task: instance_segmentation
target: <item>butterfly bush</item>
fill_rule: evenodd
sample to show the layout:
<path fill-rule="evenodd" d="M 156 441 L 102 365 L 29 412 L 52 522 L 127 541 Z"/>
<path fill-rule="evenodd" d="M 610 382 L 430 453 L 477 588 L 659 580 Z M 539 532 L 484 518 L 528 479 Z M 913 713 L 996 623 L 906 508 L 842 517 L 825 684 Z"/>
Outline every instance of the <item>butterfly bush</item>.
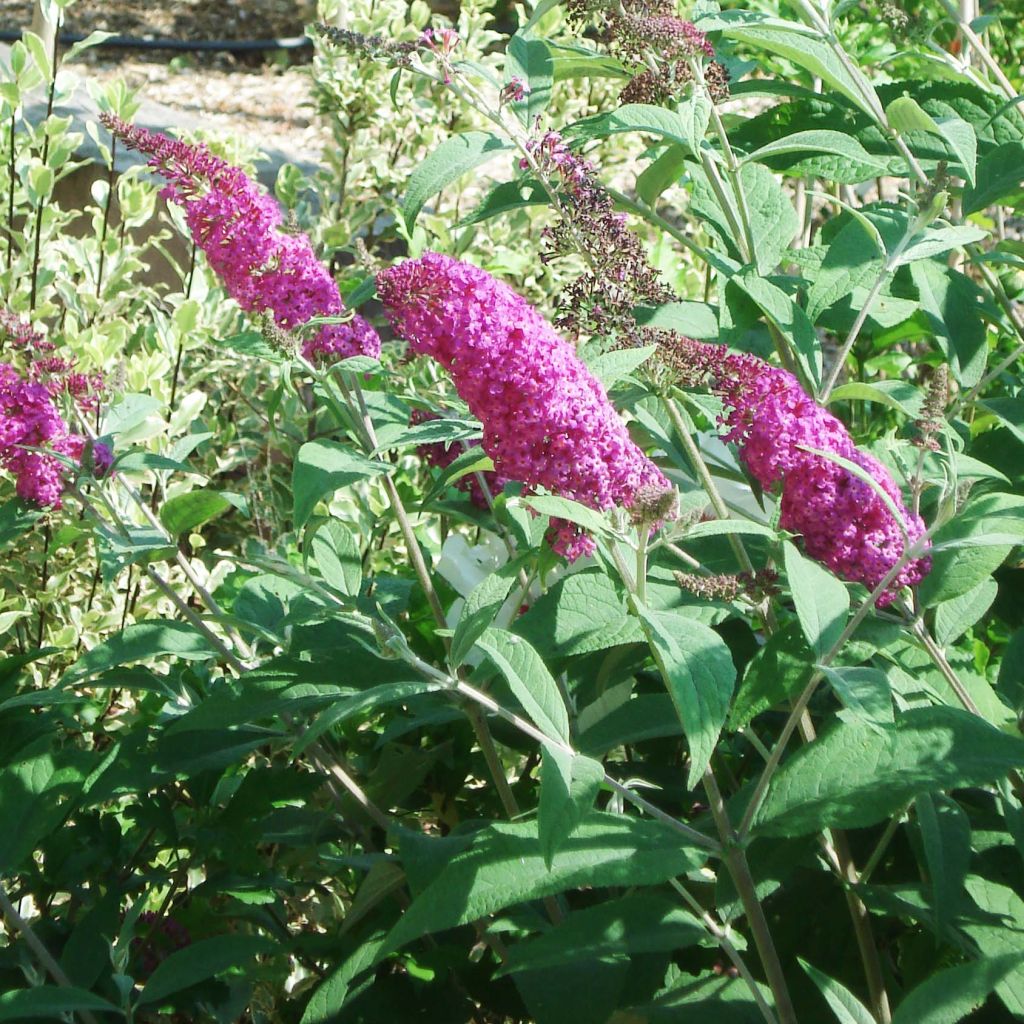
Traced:
<path fill-rule="evenodd" d="M 100 117 L 108 129 L 129 147 L 149 156 L 148 164 L 169 181 L 160 196 L 183 206 L 189 231 L 229 293 L 247 313 L 270 313 L 277 327 L 287 330 L 298 328 L 316 316 L 339 316 L 345 308 L 336 282 L 315 254 L 307 236 L 285 231 L 280 206 L 241 170 L 214 154 L 204 144 L 193 145 L 131 125 L 106 113 Z M 379 356 L 380 338 L 364 319 L 356 315 L 346 323 L 326 325 L 303 343 L 303 355 L 310 360 L 339 359 L 360 354 Z"/>
<path fill-rule="evenodd" d="M 491 456 L 497 476 L 573 499 L 598 510 L 631 503 L 642 487 L 670 488 L 663 474 L 634 443 L 599 382 L 589 373 L 572 348 L 533 307 L 514 291 L 479 268 L 441 254 L 429 253 L 380 273 L 377 288 L 392 325 L 417 353 L 435 357 L 452 375 L 457 391 L 483 426 L 483 449 Z M 571 560 L 594 549 L 594 541 L 572 524 L 556 524 L 552 544 L 556 551 Z"/>
<path fill-rule="evenodd" d="M 792 374 L 748 354 L 731 354 L 722 346 L 701 343 L 676 335 L 665 342 L 661 353 L 686 382 L 693 383 L 710 376 L 713 389 L 724 401 L 726 412 L 721 425 L 728 428 L 723 439 L 737 443 L 742 463 L 765 490 L 780 486 L 780 525 L 802 536 L 805 551 L 847 581 L 859 582 L 873 590 L 902 558 L 907 540 L 912 545 L 926 532 L 923 520 L 904 506 L 899 488 L 886 468 L 874 457 L 857 449 L 845 426 L 807 394 Z M 931 567 L 930 557 L 923 556 L 905 564 L 885 588 L 877 603 L 882 607 L 892 602 L 902 587 L 919 584 Z M 899 522 L 876 490 L 861 478 L 831 459 L 807 449 L 830 453 L 858 466 L 889 497 L 901 516 Z"/>
<path fill-rule="evenodd" d="M 86 437 L 69 431 L 54 403 L 50 390 L 40 382 L 24 379 L 11 364 L 1 363 L 0 368 L 0 465 L 15 476 L 17 495 L 42 507 L 59 508 L 65 483 L 66 465 L 57 454 L 81 463 L 88 443 Z M 113 460 L 109 449 L 100 442 L 92 446 L 93 467 L 99 472 L 105 472 Z"/>

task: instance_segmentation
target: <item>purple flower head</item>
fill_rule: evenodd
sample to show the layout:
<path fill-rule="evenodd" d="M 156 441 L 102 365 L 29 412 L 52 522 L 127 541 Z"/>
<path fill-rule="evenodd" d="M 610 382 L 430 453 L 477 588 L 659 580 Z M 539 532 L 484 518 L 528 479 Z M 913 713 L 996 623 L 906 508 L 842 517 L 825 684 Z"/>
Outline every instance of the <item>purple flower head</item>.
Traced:
<path fill-rule="evenodd" d="M 183 206 L 190 233 L 231 296 L 249 313 L 270 312 L 276 325 L 284 330 L 298 328 L 315 316 L 339 316 L 345 309 L 336 283 L 315 254 L 306 235 L 284 233 L 280 206 L 239 168 L 214 155 L 205 145 L 192 145 L 131 125 L 106 113 L 100 117 L 106 127 L 129 147 L 149 155 L 149 164 L 169 181 L 160 196 Z M 338 359 L 359 354 L 379 356 L 380 340 L 367 322 L 357 315 L 348 323 L 326 326 L 304 343 L 303 354 L 310 359 L 329 355 Z"/>
<path fill-rule="evenodd" d="M 781 483 L 781 527 L 802 535 L 806 553 L 825 564 L 842 579 L 859 582 L 873 590 L 904 554 L 903 529 L 911 544 L 925 533 L 924 521 L 903 506 L 900 491 L 887 469 L 872 456 L 857 449 L 843 423 L 809 397 L 793 375 L 748 355 L 727 355 L 720 349 L 715 386 L 729 410 L 723 422 L 730 428 L 724 440 L 737 442 L 742 460 L 754 478 L 767 490 Z M 902 587 L 918 584 L 930 569 L 930 558 L 922 557 L 903 567 L 877 602 L 881 607 L 891 602 Z M 829 452 L 857 465 L 873 479 L 901 511 L 903 530 L 877 492 L 852 472 L 806 448 Z"/>
<path fill-rule="evenodd" d="M 378 290 L 393 325 L 417 353 L 435 357 L 451 374 L 457 391 L 484 427 L 483 448 L 491 456 L 497 476 L 567 497 L 599 510 L 631 503 L 638 489 L 648 484 L 670 486 L 662 474 L 635 444 L 598 381 L 589 373 L 572 348 L 533 307 L 514 291 L 479 268 L 434 252 L 385 270 L 378 278 Z M 571 560 L 594 549 L 593 540 L 569 523 L 555 524 L 554 549 Z"/>
<path fill-rule="evenodd" d="M 64 485 L 65 463 L 47 452 L 54 452 L 80 463 L 87 443 L 81 435 L 69 433 L 55 406 L 48 388 L 37 382 L 25 380 L 9 364 L 0 364 L 0 465 L 16 477 L 16 493 L 22 498 L 44 507 L 59 508 Z M 105 472 L 112 460 L 109 450 L 98 444 L 93 447 L 93 460 L 96 470 Z"/>
<path fill-rule="evenodd" d="M 53 343 L 47 340 L 44 335 L 34 329 L 31 324 L 23 320 L 15 314 L 7 310 L 0 309 L 0 343 L 8 344 L 16 349 L 39 352 L 50 351 L 54 349 Z"/>

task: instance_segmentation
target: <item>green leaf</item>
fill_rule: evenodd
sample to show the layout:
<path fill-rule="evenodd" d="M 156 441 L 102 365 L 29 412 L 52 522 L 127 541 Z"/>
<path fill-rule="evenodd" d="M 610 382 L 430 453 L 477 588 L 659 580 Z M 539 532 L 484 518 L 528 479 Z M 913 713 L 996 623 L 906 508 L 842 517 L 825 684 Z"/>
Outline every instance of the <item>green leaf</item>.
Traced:
<path fill-rule="evenodd" d="M 314 992 L 306 1006 L 299 1024 L 332 1024 L 345 1004 L 353 981 L 361 974 L 371 969 L 378 961 L 378 954 L 384 943 L 385 933 L 381 929 L 364 943 L 336 969 L 328 977 Z"/>
<path fill-rule="evenodd" d="M 1024 444 L 1024 400 L 1020 397 L 995 397 L 984 399 L 979 403 L 983 408 L 997 416 L 1002 424 L 1019 440 Z"/>
<path fill-rule="evenodd" d="M 870 286 L 882 270 L 883 260 L 875 239 L 856 218 L 851 218 L 832 239 L 820 268 L 808 293 L 806 312 L 811 323 L 815 323 L 825 310 L 853 293 L 855 289 Z"/>
<path fill-rule="evenodd" d="M 508 597 L 528 556 L 522 556 L 509 562 L 483 579 L 468 596 L 453 637 L 451 651 L 452 665 L 461 665 L 477 640 L 491 624 Z"/>
<path fill-rule="evenodd" d="M 963 900 L 965 882 L 971 859 L 971 827 L 967 815 L 953 799 L 941 793 L 920 795 L 915 799 L 916 818 L 923 846 L 936 931 L 943 935 Z"/>
<path fill-rule="evenodd" d="M 490 626 L 476 642 L 477 646 L 487 654 L 503 676 L 517 699 L 540 730 L 550 737 L 567 744 L 569 740 L 568 715 L 556 682 L 537 653 L 525 639 L 509 632 Z"/>
<path fill-rule="evenodd" d="M 43 1019 L 52 1021 L 62 1019 L 64 1014 L 86 1011 L 115 1013 L 123 1017 L 122 1010 L 105 999 L 90 992 L 76 987 L 62 987 L 43 985 L 32 988 L 0 993 L 0 1021 L 14 1020 Z"/>
<path fill-rule="evenodd" d="M 345 696 L 333 703 L 304 728 L 292 747 L 291 756 L 296 759 L 328 730 L 366 711 L 376 712 L 394 703 L 403 703 L 411 697 L 437 691 L 442 688 L 440 684 L 423 680 L 415 680 L 407 682 L 395 681 L 361 690 Z"/>
<path fill-rule="evenodd" d="M 1020 934 L 1024 928 L 1024 900 L 1010 887 L 981 877 L 969 876 L 966 882 L 967 891 L 979 908 L 997 920 L 961 922 L 958 926 L 977 948 L 984 963 L 995 963 L 1007 956 L 1021 956 Z M 1019 1019 L 1024 1013 L 1024 967 L 1016 967 L 995 984 L 995 990 L 1010 1013 Z"/>
<path fill-rule="evenodd" d="M 609 525 L 602 513 L 574 500 L 552 495 L 530 495 L 517 500 L 543 515 L 568 521 L 577 525 L 591 533 L 601 536 L 609 534 Z"/>
<path fill-rule="evenodd" d="M 900 1004 L 893 1018 L 893 1024 L 956 1024 L 982 1006 L 990 993 L 1024 965 L 1024 953 L 1018 952 L 944 969 L 930 976 L 911 991 Z"/>
<path fill-rule="evenodd" d="M 871 169 L 869 177 L 887 173 L 887 164 L 869 153 L 864 148 L 856 139 L 844 133 L 825 129 L 816 130 L 798 131 L 785 137 L 766 144 L 744 158 L 742 162 L 761 161 L 770 156 L 800 152 L 828 153 L 866 165 Z"/>
<path fill-rule="evenodd" d="M 986 579 L 971 590 L 948 601 L 940 603 L 936 608 L 934 632 L 936 641 L 944 647 L 952 643 L 982 618 L 995 601 L 999 588 L 996 580 Z"/>
<path fill-rule="evenodd" d="M 965 187 L 962 199 L 964 216 L 980 211 L 1000 201 L 1015 200 L 1024 190 L 1024 143 L 1017 141 L 1004 143 L 984 156 L 978 165 L 976 182 L 973 187 Z"/>
<path fill-rule="evenodd" d="M 892 723 L 894 719 L 890 684 L 883 670 L 870 666 L 824 668 L 825 673 L 836 693 L 849 712 L 848 720 L 864 723 Z"/>
<path fill-rule="evenodd" d="M 970 500 L 960 513 L 935 534 L 931 570 L 919 586 L 919 597 L 925 607 L 931 607 L 973 591 L 1004 561 L 1015 543 L 1024 543 L 1024 498 L 1002 494 L 986 494 L 979 498 Z"/>
<path fill-rule="evenodd" d="M 853 382 L 838 387 L 831 393 L 828 404 L 840 401 L 860 401 L 881 403 L 909 418 L 918 418 L 925 398 L 921 390 L 905 381 L 893 380 L 869 382 Z"/>
<path fill-rule="evenodd" d="M 77 681 L 124 664 L 169 656 L 186 660 L 205 660 L 216 656 L 217 652 L 206 636 L 189 623 L 171 620 L 152 619 L 131 625 L 85 653 L 65 674 L 64 681 Z"/>
<path fill-rule="evenodd" d="M 310 546 L 312 557 L 321 575 L 327 584 L 341 593 L 355 597 L 360 593 L 362 577 L 362 555 L 352 531 L 337 519 L 330 519 L 321 525 L 314 534 Z"/>
<path fill-rule="evenodd" d="M 570 139 L 589 140 L 603 138 L 622 133 L 640 132 L 673 141 L 684 147 L 688 152 L 692 152 L 693 124 L 674 112 L 661 107 L 645 104 L 627 104 L 614 110 L 594 115 L 567 126 L 563 132 Z"/>
<path fill-rule="evenodd" d="M 687 783 L 691 789 L 704 774 L 726 718 L 735 683 L 736 673 L 729 649 L 720 636 L 708 627 L 687 616 L 643 609 L 641 617 L 663 674 L 665 683 L 689 742 L 690 756 Z"/>
<path fill-rule="evenodd" d="M 595 570 L 576 573 L 563 578 L 536 600 L 528 612 L 515 623 L 515 631 L 527 639 L 545 660 L 596 651 L 624 643 L 644 643 L 644 636 L 636 619 L 629 616 L 624 597 L 610 578 L 602 572 Z"/>
<path fill-rule="evenodd" d="M 509 42 L 506 50 L 505 77 L 506 84 L 514 77 L 518 77 L 530 90 L 522 100 L 512 102 L 511 107 L 523 125 L 529 127 L 546 109 L 550 100 L 553 81 L 553 67 L 551 53 L 545 40 L 528 38 L 521 33 L 516 33 Z"/>
<path fill-rule="evenodd" d="M 915 238 L 901 253 L 895 263 L 896 267 L 927 259 L 987 238 L 989 233 L 986 229 L 971 225 L 959 225 L 946 227 L 928 228 L 919 234 Z"/>
<path fill-rule="evenodd" d="M 62 763 L 55 754 L 44 753 L 7 764 L 0 773 L 0 818 L 5 824 L 0 836 L 0 873 L 7 875 L 16 871 L 25 859 L 30 857 L 37 843 L 59 826 L 68 812 L 68 801 L 80 791 L 84 774 L 72 764 Z"/>
<path fill-rule="evenodd" d="M 776 773 L 757 818 L 756 829 L 761 834 L 791 836 L 815 833 L 827 827 L 852 828 L 869 826 L 890 816 L 917 794 L 950 788 L 986 784 L 1024 763 L 1024 741 L 1003 733 L 968 712 L 946 707 L 923 707 L 904 711 L 892 726 L 876 727 L 841 722 L 792 755 Z"/>
<path fill-rule="evenodd" d="M 588 47 L 572 44 L 548 42 L 551 55 L 555 82 L 583 78 L 629 78 L 630 74 L 625 68 L 621 61 Z"/>
<path fill-rule="evenodd" d="M 318 502 L 341 488 L 362 480 L 369 479 L 388 471 L 387 466 L 379 462 L 372 461 L 353 451 L 347 446 L 334 441 L 318 440 L 303 444 L 297 454 L 293 472 L 294 523 L 297 529 L 305 524 Z"/>
<path fill-rule="evenodd" d="M 867 1008 L 847 989 L 840 983 L 822 972 L 803 959 L 798 957 L 799 964 L 819 989 L 833 1012 L 839 1024 L 876 1024 L 875 1019 Z"/>
<path fill-rule="evenodd" d="M 604 778 L 604 772 L 600 763 L 583 755 L 570 753 L 559 747 L 545 743 L 543 747 L 540 793 L 538 808 L 538 837 L 545 863 L 550 869 L 555 855 L 591 811 Z"/>
<path fill-rule="evenodd" d="M 805 312 L 778 286 L 752 272 L 746 272 L 732 276 L 728 285 L 740 288 L 760 309 L 769 321 L 790 344 L 797 355 L 810 380 L 817 386 L 821 382 L 822 364 L 821 346 L 812 324 Z"/>
<path fill-rule="evenodd" d="M 274 952 L 277 948 L 275 943 L 261 936 L 241 934 L 226 934 L 200 940 L 172 953 L 156 967 L 139 996 L 135 1006 L 141 1006 L 162 1000 L 183 989 L 235 967 L 247 965 L 256 955 Z"/>
<path fill-rule="evenodd" d="M 845 628 L 850 608 L 849 594 L 845 586 L 833 575 L 816 562 L 802 555 L 791 542 L 784 542 L 784 558 L 786 573 L 800 623 L 808 643 L 818 660 L 822 659 L 834 645 Z"/>
<path fill-rule="evenodd" d="M 716 308 L 708 303 L 686 300 L 667 304 L 657 307 L 637 307 L 634 311 L 634 315 L 640 325 L 667 331 L 675 331 L 695 339 L 717 339 L 720 333 L 719 320 Z"/>
<path fill-rule="evenodd" d="M 410 176 L 402 205 L 402 212 L 407 229 L 411 234 L 416 220 L 426 201 L 439 193 L 442 189 L 473 169 L 510 150 L 512 145 L 493 133 L 479 131 L 470 131 L 453 137 L 447 140 L 420 163 Z"/>
<path fill-rule="evenodd" d="M 556 853 L 549 869 L 540 850 L 537 822 L 493 824 L 477 832 L 468 848 L 446 859 L 441 870 L 418 895 L 388 937 L 384 948 L 391 951 L 425 934 L 438 932 L 487 916 L 499 910 L 583 886 L 589 889 L 620 886 L 652 885 L 687 873 L 704 862 L 704 853 L 686 847 L 676 831 L 655 821 L 594 813 Z"/>
<path fill-rule="evenodd" d="M 938 127 L 935 121 L 912 97 L 904 95 L 892 100 L 885 108 L 886 117 L 891 127 L 901 133 L 912 131 L 923 131 L 932 134 L 938 134 Z"/>
<path fill-rule="evenodd" d="M 598 355 L 588 363 L 588 368 L 606 390 L 610 390 L 613 385 L 636 370 L 658 350 L 658 345 L 650 345 L 640 348 L 615 349 Z"/>
<path fill-rule="evenodd" d="M 207 490 L 195 490 L 177 495 L 165 501 L 160 510 L 160 519 L 171 537 L 178 537 L 183 534 L 191 532 L 205 523 L 221 515 L 234 506 L 220 493 Z"/>
<path fill-rule="evenodd" d="M 797 622 L 791 622 L 781 630 L 771 635 L 747 665 L 729 718 L 729 728 L 734 731 L 742 730 L 758 715 L 795 696 L 807 686 L 813 673 L 814 659 L 804 639 L 802 630 Z"/>
<path fill-rule="evenodd" d="M 470 225 L 480 223 L 507 212 L 532 206 L 550 204 L 550 197 L 542 185 L 531 179 L 518 179 L 514 181 L 499 183 L 489 190 L 477 207 L 459 222 L 463 225 Z"/>
<path fill-rule="evenodd" d="M 670 187 L 678 183 L 685 170 L 686 159 L 689 153 L 689 147 L 674 142 L 665 148 L 663 152 L 645 168 L 637 178 L 635 187 L 638 197 L 648 206 L 653 208 L 662 194 Z"/>
<path fill-rule="evenodd" d="M 18 539 L 30 530 L 43 514 L 41 509 L 18 498 L 14 498 L 0 505 L 0 549 Z"/>
<path fill-rule="evenodd" d="M 704 928 L 691 913 L 680 907 L 676 897 L 652 891 L 641 891 L 591 907 L 574 911 L 564 922 L 534 938 L 510 947 L 508 959 L 496 976 L 555 966 L 567 960 L 638 954 L 683 949 L 697 944 L 705 938 Z"/>
<path fill-rule="evenodd" d="M 827 43 L 804 25 L 772 18 L 769 24 L 752 23 L 747 11 L 733 11 L 714 16 L 712 23 L 715 28 L 720 28 L 726 37 L 760 47 L 786 58 L 835 89 L 872 117 L 872 104 L 863 95 L 856 81 Z M 865 79 L 863 85 L 870 95 L 874 92 Z M 706 20 L 701 18 L 701 28 L 706 31 Z"/>

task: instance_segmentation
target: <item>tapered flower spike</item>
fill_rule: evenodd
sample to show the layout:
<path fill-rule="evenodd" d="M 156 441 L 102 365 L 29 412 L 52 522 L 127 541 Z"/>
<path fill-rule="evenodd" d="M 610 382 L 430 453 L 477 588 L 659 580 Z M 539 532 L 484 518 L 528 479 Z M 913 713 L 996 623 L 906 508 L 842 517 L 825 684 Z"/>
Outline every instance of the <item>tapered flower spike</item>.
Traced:
<path fill-rule="evenodd" d="M 417 353 L 432 356 L 448 369 L 460 395 L 484 427 L 483 448 L 491 457 L 498 477 L 522 482 L 529 488 L 541 487 L 599 510 L 631 504 L 641 487 L 670 488 L 662 473 L 635 444 L 599 382 L 586 368 L 573 349 L 527 301 L 483 270 L 441 254 L 429 253 L 380 273 L 377 288 L 393 326 Z M 555 524 L 552 547 L 571 560 L 594 549 L 594 541 L 571 523 Z"/>
<path fill-rule="evenodd" d="M 793 375 L 748 354 L 730 354 L 724 347 L 673 336 L 662 349 L 665 361 L 681 379 L 693 384 L 710 376 L 712 390 L 723 399 L 726 410 L 722 425 L 728 428 L 725 439 L 737 443 L 741 461 L 764 489 L 780 489 L 780 526 L 800 535 L 806 552 L 845 580 L 859 582 L 873 590 L 903 556 L 906 544 L 918 541 L 926 531 L 921 518 L 904 507 L 900 490 L 887 469 L 873 456 L 857 448 L 844 425 L 806 393 Z M 877 601 L 881 607 L 893 601 L 902 587 L 917 585 L 930 570 L 931 560 L 926 555 L 905 564 Z M 888 497 L 900 514 L 899 522 L 876 489 L 836 461 L 815 452 L 824 452 L 858 466 Z"/>
<path fill-rule="evenodd" d="M 107 113 L 100 120 L 125 145 L 149 156 L 149 163 L 168 183 L 160 195 L 182 206 L 190 232 L 230 294 L 247 313 L 270 313 L 278 327 L 287 330 L 298 328 L 316 316 L 339 316 L 345 309 L 337 284 L 317 258 L 306 235 L 285 233 L 279 204 L 237 167 L 216 156 L 203 144 L 194 145 L 131 125 Z M 303 353 L 309 360 L 338 359 L 360 354 L 379 356 L 380 338 L 366 321 L 357 315 L 345 323 L 326 325 L 304 342 Z"/>

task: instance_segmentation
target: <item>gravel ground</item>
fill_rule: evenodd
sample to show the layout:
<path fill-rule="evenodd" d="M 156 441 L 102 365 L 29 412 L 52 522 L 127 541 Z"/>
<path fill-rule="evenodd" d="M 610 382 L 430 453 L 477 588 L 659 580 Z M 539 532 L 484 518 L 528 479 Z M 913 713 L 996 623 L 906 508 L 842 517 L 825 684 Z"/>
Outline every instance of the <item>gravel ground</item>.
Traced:
<path fill-rule="evenodd" d="M 301 35 L 305 24 L 313 19 L 316 6 L 314 0 L 161 0 L 78 0 L 67 10 L 65 28 L 71 32 L 110 31 L 120 34 L 146 37 L 161 36 L 192 40 L 211 39 L 243 39 Z M 31 0 L 0 0 L 0 28 L 18 28 L 31 23 L 33 5 Z"/>
<path fill-rule="evenodd" d="M 297 158 L 316 159 L 330 135 L 316 120 L 309 106 L 309 81 L 303 62 L 309 51 L 279 51 L 253 55 L 211 54 L 185 54 L 163 51 L 98 49 L 83 54 L 76 65 L 81 76 L 103 82 L 121 78 L 143 98 L 203 119 L 204 128 L 248 137 L 255 145 L 270 144 Z M 99 30 L 140 37 L 168 37 L 185 40 L 252 39 L 302 36 L 305 25 L 315 19 L 316 0 L 77 0 L 67 11 L 65 31 L 84 33 Z M 32 0 L 0 0 L 0 29 L 20 29 L 31 24 Z M 174 127 L 172 114 L 166 127 Z"/>

